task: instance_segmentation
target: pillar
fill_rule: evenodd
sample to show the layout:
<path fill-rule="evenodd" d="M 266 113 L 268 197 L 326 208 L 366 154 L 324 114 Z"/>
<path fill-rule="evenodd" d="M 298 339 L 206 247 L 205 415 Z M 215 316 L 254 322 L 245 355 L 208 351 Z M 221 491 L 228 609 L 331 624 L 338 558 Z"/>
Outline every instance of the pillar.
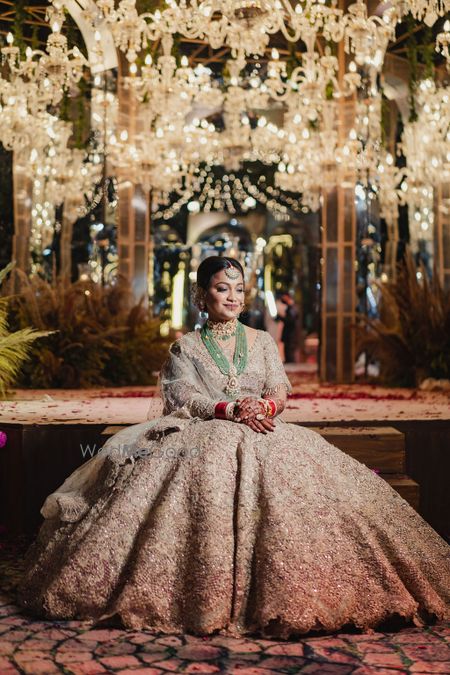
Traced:
<path fill-rule="evenodd" d="M 435 227 L 434 231 L 435 237 L 435 261 L 437 273 L 441 284 L 445 290 L 450 291 L 450 210 L 447 205 L 450 204 L 450 182 L 447 181 L 436 186 L 435 193 Z"/>
<path fill-rule="evenodd" d="M 15 263 L 15 268 L 28 276 L 31 267 L 30 244 L 32 221 L 32 179 L 18 161 L 16 155 L 14 155 L 13 162 L 13 193 L 14 215 L 14 230 L 12 246 L 12 259 Z M 18 279 L 15 276 L 14 289 L 17 290 Z"/>
<path fill-rule="evenodd" d="M 356 294 L 355 259 L 356 253 L 356 217 L 354 203 L 354 183 L 344 183 L 323 194 L 322 217 L 322 243 L 321 330 L 320 355 L 320 377 L 323 381 L 344 383 L 354 381 L 354 365 L 356 356 L 354 327 L 356 316 L 355 308 Z"/>
<path fill-rule="evenodd" d="M 138 182 L 138 176 L 133 176 L 122 170 L 118 176 L 118 188 L 119 196 L 117 240 L 118 244 L 118 272 L 129 282 L 136 302 L 140 301 L 144 296 L 144 304 L 148 306 L 151 246 L 150 231 L 150 200 L 148 192 Z M 131 91 L 125 88 L 122 75 L 119 75 L 118 89 L 119 103 L 119 134 L 125 130 L 128 135 L 128 143 L 133 144 L 136 136 L 140 129 L 141 122 L 138 117 L 138 105 Z"/>
<path fill-rule="evenodd" d="M 356 247 L 355 175 L 337 172 L 335 187 L 322 191 L 321 229 L 322 235 L 321 280 L 321 322 L 319 376 L 322 381 L 341 383 L 351 383 L 354 379 L 354 369 L 356 357 L 356 344 L 354 328 L 356 317 L 356 275 L 355 271 Z M 350 129 L 354 126 L 355 114 L 355 100 L 339 100 L 337 114 L 337 128 L 338 138 L 341 145 L 346 141 Z M 342 83 L 346 65 L 346 57 L 342 41 L 338 46 L 339 79 Z M 340 0 L 339 7 L 344 8 L 344 1 Z"/>

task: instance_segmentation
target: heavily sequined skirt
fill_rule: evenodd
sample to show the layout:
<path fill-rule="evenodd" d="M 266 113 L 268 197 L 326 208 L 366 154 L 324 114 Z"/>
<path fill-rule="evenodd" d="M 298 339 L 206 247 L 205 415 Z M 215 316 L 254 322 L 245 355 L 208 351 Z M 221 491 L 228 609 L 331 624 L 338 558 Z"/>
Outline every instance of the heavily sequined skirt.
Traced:
<path fill-rule="evenodd" d="M 346 625 L 368 630 L 395 615 L 416 623 L 450 618 L 450 547 L 383 479 L 333 446 L 313 431 L 277 420 L 276 431 L 263 435 L 229 421 L 213 420 L 187 424 L 181 431 L 167 435 L 152 446 L 159 451 L 120 464 L 107 457 L 89 497 L 89 508 L 72 523 L 55 518 L 46 519 L 27 555 L 25 574 L 19 590 L 19 603 L 37 616 L 59 619 L 91 619 L 94 624 L 114 617 L 127 627 L 199 634 L 218 632 L 236 635 L 258 632 L 266 636 L 286 637 L 315 630 L 336 631 Z"/>

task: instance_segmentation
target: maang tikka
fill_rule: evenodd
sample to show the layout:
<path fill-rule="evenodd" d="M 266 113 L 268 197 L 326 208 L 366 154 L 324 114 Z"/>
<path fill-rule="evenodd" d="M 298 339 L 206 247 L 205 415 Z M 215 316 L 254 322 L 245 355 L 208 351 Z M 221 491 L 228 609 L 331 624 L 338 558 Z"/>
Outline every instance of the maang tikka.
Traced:
<path fill-rule="evenodd" d="M 230 266 L 223 269 L 228 278 L 232 280 L 238 279 L 237 278 L 241 275 L 238 269 L 237 269 L 232 265 L 230 263 Z"/>

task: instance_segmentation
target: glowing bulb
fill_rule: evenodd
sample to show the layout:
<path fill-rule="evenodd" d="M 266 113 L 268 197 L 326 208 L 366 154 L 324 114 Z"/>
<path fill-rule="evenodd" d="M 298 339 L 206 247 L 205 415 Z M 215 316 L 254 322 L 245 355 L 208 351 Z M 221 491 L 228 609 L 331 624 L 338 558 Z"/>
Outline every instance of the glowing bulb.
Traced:
<path fill-rule="evenodd" d="M 9 45 L 12 45 L 14 41 L 14 38 L 12 33 L 10 32 L 8 32 L 7 37 L 8 38 L 6 38 Z"/>
<path fill-rule="evenodd" d="M 272 48 L 271 52 L 271 56 L 273 60 L 279 60 L 279 53 L 277 49 L 276 48 Z"/>
<path fill-rule="evenodd" d="M 184 68 L 189 66 L 189 61 L 186 55 L 183 55 L 181 58 L 181 66 L 184 67 Z"/>

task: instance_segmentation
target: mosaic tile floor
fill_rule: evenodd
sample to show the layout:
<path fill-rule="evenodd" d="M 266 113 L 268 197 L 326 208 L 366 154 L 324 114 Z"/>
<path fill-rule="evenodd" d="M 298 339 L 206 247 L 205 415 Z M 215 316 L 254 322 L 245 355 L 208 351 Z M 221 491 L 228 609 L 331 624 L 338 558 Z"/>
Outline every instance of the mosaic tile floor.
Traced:
<path fill-rule="evenodd" d="M 20 576 L 23 552 L 28 542 L 23 540 L 0 543 L 0 675 L 31 675 L 61 673 L 67 675 L 94 675 L 102 673 L 157 675 L 161 673 L 227 673 L 243 675 L 267 675 L 273 673 L 298 673 L 324 675 L 422 675 L 450 673 L 450 625 L 440 625 L 423 629 L 408 627 L 396 632 L 348 633 L 331 636 L 309 636 L 297 641 L 284 642 L 261 639 L 234 639 L 217 636 L 205 638 L 190 636 L 165 635 L 148 631 L 128 631 L 111 628 L 90 628 L 86 623 L 75 621 L 37 621 L 23 615 L 14 604 L 15 587 Z"/>

